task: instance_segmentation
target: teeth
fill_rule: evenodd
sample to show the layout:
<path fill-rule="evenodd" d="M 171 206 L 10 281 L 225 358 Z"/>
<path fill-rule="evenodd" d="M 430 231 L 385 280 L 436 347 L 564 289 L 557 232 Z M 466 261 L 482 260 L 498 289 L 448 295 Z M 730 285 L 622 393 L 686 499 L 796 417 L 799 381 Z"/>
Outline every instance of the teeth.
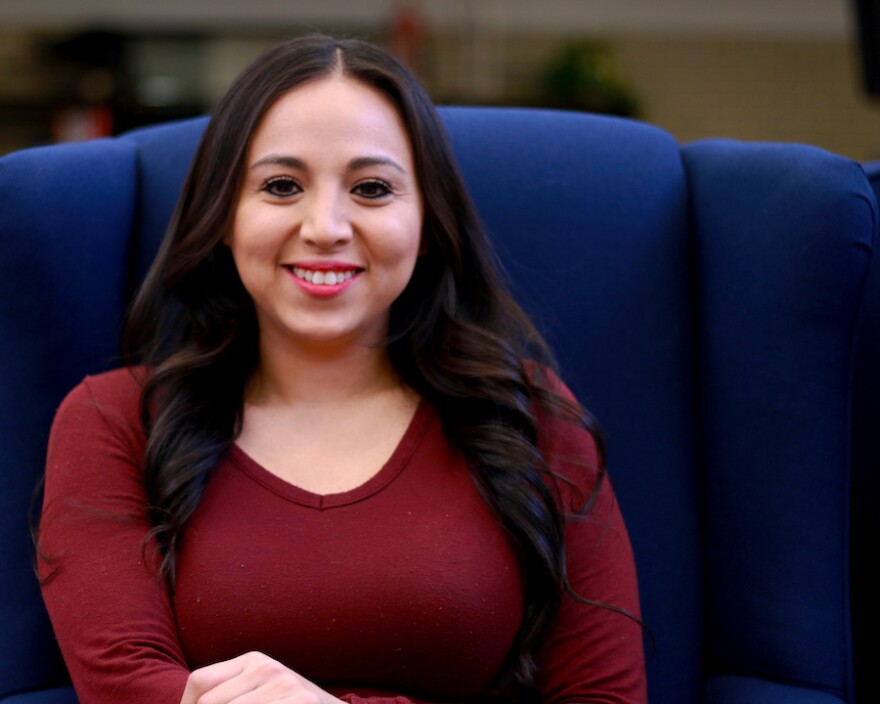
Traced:
<path fill-rule="evenodd" d="M 297 267 L 293 267 L 294 274 L 299 278 L 311 283 L 319 285 L 334 285 L 339 284 L 352 278 L 355 274 L 355 270 L 339 271 L 313 271 L 304 269 Z"/>

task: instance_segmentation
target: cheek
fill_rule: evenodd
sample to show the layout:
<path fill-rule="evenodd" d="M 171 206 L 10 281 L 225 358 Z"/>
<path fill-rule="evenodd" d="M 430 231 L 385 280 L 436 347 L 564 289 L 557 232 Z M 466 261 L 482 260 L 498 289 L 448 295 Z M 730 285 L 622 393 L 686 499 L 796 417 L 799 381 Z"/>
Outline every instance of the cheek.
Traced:
<path fill-rule="evenodd" d="M 426 241 L 423 235 L 423 219 L 420 212 L 406 218 L 400 229 L 400 233 L 397 239 L 397 244 L 401 257 L 414 266 L 416 258 L 426 250 Z"/>
<path fill-rule="evenodd" d="M 380 217 L 375 217 L 368 220 L 362 220 L 360 224 L 364 237 L 363 242 L 375 264 L 380 264 L 385 267 L 402 269 L 412 265 L 422 250 L 421 219 L 417 214 L 399 211 L 395 213 L 382 213 Z"/>
<path fill-rule="evenodd" d="M 267 262 L 276 258 L 283 238 L 278 223 L 260 211 L 252 212 L 245 208 L 240 208 L 237 212 L 230 231 L 223 240 L 231 249 L 236 263 L 240 268 L 256 262 Z"/>
<path fill-rule="evenodd" d="M 226 246 L 232 248 L 234 241 L 244 225 L 250 220 L 252 216 L 247 207 L 247 202 L 243 194 L 239 194 L 238 198 L 232 219 L 223 237 L 223 241 Z"/>

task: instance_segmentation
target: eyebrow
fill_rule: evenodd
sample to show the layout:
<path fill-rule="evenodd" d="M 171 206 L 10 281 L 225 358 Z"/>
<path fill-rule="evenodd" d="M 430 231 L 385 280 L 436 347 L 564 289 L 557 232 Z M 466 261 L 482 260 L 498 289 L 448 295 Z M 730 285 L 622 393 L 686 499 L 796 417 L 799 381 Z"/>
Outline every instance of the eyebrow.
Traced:
<path fill-rule="evenodd" d="M 357 158 L 349 162 L 349 170 L 354 171 L 373 166 L 389 166 L 406 175 L 406 171 L 402 166 L 392 159 L 388 157 L 376 156 L 366 156 Z"/>
<path fill-rule="evenodd" d="M 250 168 L 253 169 L 266 165 L 279 165 L 294 169 L 305 169 L 306 165 L 304 161 L 296 157 L 271 154 L 256 161 Z"/>
<path fill-rule="evenodd" d="M 408 172 L 397 162 L 389 157 L 379 156 L 364 156 L 352 159 L 348 165 L 348 171 L 355 171 L 374 166 L 389 166 L 405 174 Z M 250 168 L 253 169 L 266 165 L 280 165 L 291 169 L 306 170 L 307 168 L 306 162 L 297 157 L 284 155 L 271 154 L 256 161 Z"/>

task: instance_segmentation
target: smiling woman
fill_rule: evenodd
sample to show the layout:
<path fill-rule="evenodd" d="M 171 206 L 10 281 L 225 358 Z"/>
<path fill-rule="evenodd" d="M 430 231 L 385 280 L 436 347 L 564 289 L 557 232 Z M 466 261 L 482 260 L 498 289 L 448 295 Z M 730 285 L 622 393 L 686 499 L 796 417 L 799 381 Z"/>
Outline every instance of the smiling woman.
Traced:
<path fill-rule="evenodd" d="M 361 42 L 309 36 L 279 45 L 249 67 L 221 101 L 202 140 L 166 238 L 131 311 L 127 337 L 139 364 L 84 380 L 63 402 L 52 429 L 39 543 L 45 600 L 81 703 L 240 704 L 288 701 L 398 703 L 415 702 L 644 702 L 645 684 L 635 571 L 626 531 L 605 474 L 597 427 L 559 380 L 546 345 L 500 283 L 491 248 L 459 176 L 435 109 L 413 76 L 386 52 Z"/>

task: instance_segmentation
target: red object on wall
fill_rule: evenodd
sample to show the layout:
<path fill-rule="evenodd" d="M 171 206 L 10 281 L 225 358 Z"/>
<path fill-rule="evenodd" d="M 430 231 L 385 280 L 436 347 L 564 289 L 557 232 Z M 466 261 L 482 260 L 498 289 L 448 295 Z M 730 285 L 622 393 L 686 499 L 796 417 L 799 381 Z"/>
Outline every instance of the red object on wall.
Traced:
<path fill-rule="evenodd" d="M 426 26 L 422 12 L 418 3 L 408 2 L 395 5 L 392 23 L 391 48 L 395 55 L 414 71 L 418 68 L 426 31 Z"/>
<path fill-rule="evenodd" d="M 61 109 L 54 117 L 52 127 L 53 142 L 64 142 L 81 141 L 113 135 L 113 115 L 110 107 L 103 105 L 83 105 L 81 106 L 71 106 Z"/>

